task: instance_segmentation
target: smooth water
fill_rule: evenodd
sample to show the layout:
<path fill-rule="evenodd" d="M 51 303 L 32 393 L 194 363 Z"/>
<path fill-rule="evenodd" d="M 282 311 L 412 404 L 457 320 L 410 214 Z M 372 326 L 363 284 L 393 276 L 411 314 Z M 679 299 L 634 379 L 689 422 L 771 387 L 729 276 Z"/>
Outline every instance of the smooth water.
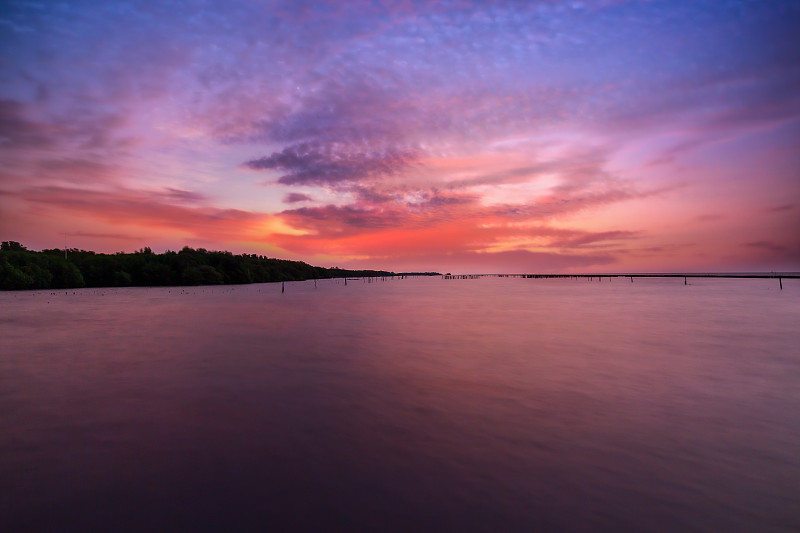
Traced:
<path fill-rule="evenodd" d="M 496 278 L 453 280 L 411 278 L 370 283 L 331 281 L 273 284 L 216 287 L 101 289 L 0 293 L 0 523 L 5 531 L 285 530 L 418 531 L 800 531 L 800 281 L 784 280 L 782 292 L 775 280 L 697 280 L 684 287 L 682 279 L 587 280 Z"/>

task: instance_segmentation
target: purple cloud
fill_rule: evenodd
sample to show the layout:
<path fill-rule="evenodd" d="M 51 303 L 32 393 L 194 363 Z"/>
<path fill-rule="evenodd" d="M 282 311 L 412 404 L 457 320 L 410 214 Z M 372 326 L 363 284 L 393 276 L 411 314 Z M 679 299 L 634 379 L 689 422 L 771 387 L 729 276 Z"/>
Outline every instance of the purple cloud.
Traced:
<path fill-rule="evenodd" d="M 296 193 L 291 193 L 287 195 L 284 199 L 284 203 L 297 203 L 309 201 L 313 201 L 313 198 L 311 196 L 304 194 L 294 192 Z"/>
<path fill-rule="evenodd" d="M 695 216 L 695 220 L 701 222 L 711 222 L 721 220 L 727 217 L 721 214 L 713 213 Z"/>
<path fill-rule="evenodd" d="M 285 211 L 281 214 L 306 227 L 317 227 L 327 233 L 340 233 L 344 231 L 370 229 L 397 227 L 409 221 L 403 212 L 398 210 L 376 209 L 370 209 L 354 205 L 340 206 L 328 205 L 323 207 L 304 207 Z"/>
<path fill-rule="evenodd" d="M 66 236 L 84 237 L 94 239 L 104 239 L 121 240 L 142 241 L 146 239 L 142 236 L 137 236 L 120 233 L 103 233 L 81 232 L 68 232 Z"/>
<path fill-rule="evenodd" d="M 251 169 L 262 170 L 280 169 L 288 172 L 278 179 L 279 183 L 287 185 L 339 185 L 345 183 L 352 183 L 383 176 L 393 175 L 413 165 L 414 157 L 412 153 L 392 149 L 381 151 L 354 151 L 350 148 L 343 148 L 333 145 L 302 144 L 286 148 L 281 152 L 275 152 L 269 156 L 249 161 L 244 164 Z"/>
<path fill-rule="evenodd" d="M 196 203 L 208 200 L 208 196 L 200 193 L 173 188 L 167 188 L 162 192 L 158 192 L 152 193 L 154 196 L 178 203 Z"/>
<path fill-rule="evenodd" d="M 0 148 L 9 148 L 13 149 L 30 148 L 38 149 L 51 147 L 55 144 L 57 131 L 46 124 L 32 120 L 26 113 L 26 106 L 20 102 L 3 98 L 0 102 Z"/>
<path fill-rule="evenodd" d="M 797 206 L 794 204 L 782 204 L 784 205 L 779 205 L 771 207 L 765 209 L 764 212 L 769 213 L 780 213 L 787 212 L 792 210 Z"/>
<path fill-rule="evenodd" d="M 787 246 L 780 245 L 774 242 L 770 241 L 757 241 L 753 242 L 744 243 L 743 246 L 750 248 L 762 249 L 777 253 L 784 252 L 788 250 Z"/>
<path fill-rule="evenodd" d="M 552 245 L 558 247 L 567 247 L 571 248 L 584 247 L 590 247 L 597 246 L 597 243 L 605 243 L 631 239 L 638 237 L 642 232 L 630 231 L 608 231 L 606 232 L 586 233 L 569 238 L 555 241 Z"/>

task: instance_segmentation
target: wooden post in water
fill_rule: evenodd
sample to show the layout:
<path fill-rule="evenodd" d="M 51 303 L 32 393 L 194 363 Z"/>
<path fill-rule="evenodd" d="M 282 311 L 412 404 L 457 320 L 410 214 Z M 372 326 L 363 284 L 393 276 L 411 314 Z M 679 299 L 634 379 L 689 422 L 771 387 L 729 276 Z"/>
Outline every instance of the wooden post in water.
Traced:
<path fill-rule="evenodd" d="M 782 290 L 782 279 L 780 276 L 779 279 L 780 290 Z"/>
<path fill-rule="evenodd" d="M 317 282 L 315 279 L 314 282 L 315 290 L 317 287 Z"/>
<path fill-rule="evenodd" d="M 687 285 L 687 279 L 685 275 L 684 280 L 684 284 Z"/>
<path fill-rule="evenodd" d="M 286 283 L 282 282 L 282 293 L 286 292 L 285 291 L 285 284 Z"/>

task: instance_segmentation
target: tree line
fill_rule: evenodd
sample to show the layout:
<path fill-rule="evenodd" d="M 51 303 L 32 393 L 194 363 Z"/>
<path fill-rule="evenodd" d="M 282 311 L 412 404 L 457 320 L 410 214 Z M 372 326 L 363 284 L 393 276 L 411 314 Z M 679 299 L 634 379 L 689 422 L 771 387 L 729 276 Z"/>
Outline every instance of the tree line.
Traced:
<path fill-rule="evenodd" d="M 303 262 L 271 258 L 253 254 L 236 255 L 226 251 L 209 251 L 202 248 L 194 249 L 187 246 L 178 252 L 168 251 L 162 254 L 153 253 L 149 247 L 130 253 L 107 254 L 75 249 L 63 249 L 30 250 L 14 240 L 0 243 L 0 289 L 7 290 L 76 288 L 86 287 L 156 286 L 238 284 L 350 277 L 370 277 L 393 276 L 392 272 L 368 270 L 351 270 L 311 266 Z"/>

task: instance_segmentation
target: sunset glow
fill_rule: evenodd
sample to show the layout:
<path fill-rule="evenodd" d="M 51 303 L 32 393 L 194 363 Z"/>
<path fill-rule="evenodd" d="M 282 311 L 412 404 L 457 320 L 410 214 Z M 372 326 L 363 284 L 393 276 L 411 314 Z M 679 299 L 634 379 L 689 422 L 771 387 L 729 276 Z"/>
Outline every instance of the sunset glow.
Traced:
<path fill-rule="evenodd" d="M 66 246 L 102 252 L 179 249 L 185 245 L 301 260 L 328 267 L 467 272 L 800 271 L 800 4 L 794 1 L 655 1 L 517 2 L 325 1 L 247 2 L 8 2 L 0 15 L 2 57 L 0 95 L 0 237 L 38 249 Z"/>

